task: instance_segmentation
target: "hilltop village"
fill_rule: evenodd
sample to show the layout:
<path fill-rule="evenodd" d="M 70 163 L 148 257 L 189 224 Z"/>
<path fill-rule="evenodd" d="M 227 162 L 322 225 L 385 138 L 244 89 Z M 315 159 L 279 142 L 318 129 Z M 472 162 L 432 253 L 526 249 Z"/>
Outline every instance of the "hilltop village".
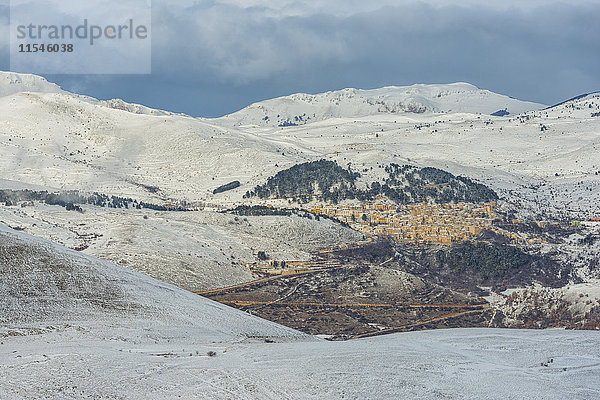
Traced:
<path fill-rule="evenodd" d="M 267 179 L 266 183 L 246 192 L 244 199 L 259 198 L 259 205 L 243 205 L 231 211 L 240 215 L 296 215 L 309 218 L 331 218 L 363 234 L 365 238 L 374 241 L 381 239 L 391 244 L 423 247 L 434 246 L 451 247 L 468 245 L 511 246 L 516 248 L 541 246 L 549 238 L 548 231 L 560 231 L 562 226 L 558 222 L 536 221 L 514 219 L 515 212 L 507 211 L 507 206 L 498 207 L 499 196 L 494 190 L 467 177 L 454 175 L 438 168 L 396 164 L 380 165 L 384 178 L 358 185 L 358 178 L 365 178 L 361 173 L 341 166 L 330 160 L 319 160 L 295 165 Z M 261 262 L 250 265 L 251 270 L 272 273 L 283 273 L 323 267 L 312 262 L 278 261 L 259 256 Z M 337 249 L 322 249 L 317 258 Z M 299 208 L 278 208 L 286 204 L 298 204 Z M 361 246 L 360 242 L 341 246 Z"/>
<path fill-rule="evenodd" d="M 338 204 L 322 203 L 305 208 L 313 214 L 334 218 L 367 236 L 365 241 L 352 245 L 359 246 L 370 243 L 377 238 L 387 238 L 396 243 L 410 243 L 416 245 L 452 245 L 467 242 L 484 241 L 480 235 L 485 231 L 504 237 L 513 244 L 533 246 L 545 243 L 541 238 L 530 236 L 523 232 L 511 232 L 498 226 L 494 223 L 503 220 L 496 212 L 496 202 L 485 202 L 477 203 L 463 202 L 438 204 L 423 202 L 415 204 L 401 205 L 391 203 L 380 197 L 373 202 L 364 202 L 357 204 Z M 338 265 L 325 265 L 318 261 L 284 261 L 264 260 L 266 261 L 247 265 L 252 271 L 270 274 L 279 274 L 296 273 L 307 270 L 327 268 Z M 323 249 L 318 253 L 325 253 L 335 249 Z M 545 222 L 535 222 L 539 226 L 544 226 Z M 518 223 L 523 221 L 513 219 L 512 223 Z M 342 245 L 346 248 L 351 245 Z"/>
<path fill-rule="evenodd" d="M 486 229 L 492 229 L 492 223 L 496 216 L 494 211 L 495 203 L 480 204 L 464 203 L 428 204 L 424 202 L 418 204 L 400 205 L 368 202 L 358 206 L 348 206 L 326 205 L 314 207 L 311 211 L 318 215 L 321 214 L 336 218 L 348 224 L 353 228 L 369 236 L 385 236 L 399 242 L 411 242 L 417 244 L 441 244 L 448 245 L 459 242 L 472 240 Z"/>
<path fill-rule="evenodd" d="M 387 204 L 382 202 L 367 202 L 357 206 L 343 206 L 330 204 L 317 206 L 310 209 L 313 213 L 333 217 L 348 224 L 353 228 L 369 236 L 386 237 L 398 242 L 408 242 L 416 244 L 435 244 L 448 245 L 468 241 L 473 241 L 485 230 L 507 237 L 514 244 L 532 245 L 541 244 L 542 240 L 523 233 L 515 233 L 496 227 L 493 223 L 498 217 L 495 210 L 496 202 L 478 203 L 461 202 L 455 203 L 431 204 L 426 202 L 406 205 Z"/>

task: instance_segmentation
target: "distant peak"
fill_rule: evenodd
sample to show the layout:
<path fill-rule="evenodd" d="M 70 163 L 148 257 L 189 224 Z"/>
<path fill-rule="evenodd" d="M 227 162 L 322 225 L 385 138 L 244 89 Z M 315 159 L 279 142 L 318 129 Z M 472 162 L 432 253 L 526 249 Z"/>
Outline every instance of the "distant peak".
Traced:
<path fill-rule="evenodd" d="M 588 97 L 600 94 L 600 91 L 593 91 L 595 92 L 586 93 L 570 98 L 554 105 L 547 107 L 546 110 L 548 110 L 565 104 L 571 102 L 584 99 Z"/>
<path fill-rule="evenodd" d="M 14 72 L 0 71 L 0 97 L 6 96 L 21 92 L 55 93 L 60 93 L 64 91 L 57 85 L 48 81 L 43 77 L 38 75 L 17 73 Z"/>
<path fill-rule="evenodd" d="M 545 105 L 520 100 L 479 88 L 465 81 L 445 84 L 416 84 L 408 86 L 389 86 L 373 89 L 364 89 L 348 88 L 316 94 L 298 93 L 253 104 L 237 112 L 221 118 L 234 126 L 267 126 L 283 128 L 306 124 L 331 118 L 350 118 L 381 114 L 426 113 L 454 113 L 491 114 L 503 110 L 504 115 L 520 113 L 544 108 Z"/>

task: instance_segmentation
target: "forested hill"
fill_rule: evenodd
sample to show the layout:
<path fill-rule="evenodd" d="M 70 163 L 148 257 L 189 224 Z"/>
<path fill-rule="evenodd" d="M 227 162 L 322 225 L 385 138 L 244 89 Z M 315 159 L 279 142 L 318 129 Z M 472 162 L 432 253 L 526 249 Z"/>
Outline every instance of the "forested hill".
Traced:
<path fill-rule="evenodd" d="M 336 202 L 343 199 L 354 198 L 359 191 L 355 188 L 355 183 L 360 174 L 341 167 L 336 162 L 325 160 L 319 160 L 295 165 L 288 169 L 279 172 L 274 176 L 269 178 L 266 184 L 258 186 L 251 192 L 247 192 L 245 197 L 257 196 L 261 198 L 292 198 L 305 199 L 315 195 L 322 200 Z"/>
<path fill-rule="evenodd" d="M 493 190 L 482 184 L 475 182 L 469 178 L 461 176 L 456 176 L 443 170 L 431 167 L 422 168 L 406 165 L 401 166 L 393 163 L 384 168 L 389 176 L 382 185 L 377 182 L 371 183 L 369 192 L 372 196 L 382 194 L 391 199 L 403 204 L 407 204 L 425 200 L 432 200 L 437 203 L 456 202 L 481 202 L 497 200 L 498 196 Z"/>
<path fill-rule="evenodd" d="M 436 168 L 428 167 L 423 168 L 407 165 L 390 164 L 384 168 L 388 176 L 381 182 L 372 182 L 362 189 L 357 188 L 356 181 L 362 175 L 349 169 L 345 169 L 332 161 L 321 160 L 299 164 L 279 172 L 263 185 L 256 186 L 254 190 L 246 193 L 244 198 L 257 197 L 262 199 L 271 198 L 288 198 L 300 202 L 305 202 L 312 198 L 335 203 L 345 199 L 372 200 L 379 196 L 384 196 L 400 204 L 410 204 L 424 200 L 438 203 L 453 202 L 484 202 L 498 199 L 498 195 L 491 189 L 466 177 L 458 176 Z"/>

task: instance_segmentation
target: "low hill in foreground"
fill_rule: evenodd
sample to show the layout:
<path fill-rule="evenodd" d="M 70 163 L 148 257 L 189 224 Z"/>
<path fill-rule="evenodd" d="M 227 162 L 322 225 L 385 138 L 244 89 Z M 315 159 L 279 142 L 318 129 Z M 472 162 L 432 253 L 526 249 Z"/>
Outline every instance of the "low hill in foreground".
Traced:
<path fill-rule="evenodd" d="M 251 336 L 302 337 L 297 332 L 218 304 L 179 288 L 159 281 L 138 273 L 22 233 L 0 228 L 0 324 L 5 327 L 56 326 L 78 323 L 115 327 L 124 327 L 141 330 L 151 327 L 160 331 L 160 326 L 175 326 L 190 329 L 192 337 L 219 341 L 244 338 Z"/>

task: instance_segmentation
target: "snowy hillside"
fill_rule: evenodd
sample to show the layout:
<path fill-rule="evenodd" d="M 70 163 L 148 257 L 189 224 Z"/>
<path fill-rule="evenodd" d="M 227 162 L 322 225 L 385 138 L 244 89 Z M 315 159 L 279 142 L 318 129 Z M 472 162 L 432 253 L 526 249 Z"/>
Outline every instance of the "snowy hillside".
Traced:
<path fill-rule="evenodd" d="M 398 398 L 484 398 L 488 399 L 529 398 L 560 399 L 566 398 L 593 399 L 600 395 L 595 379 L 599 373 L 600 357 L 597 332 L 466 329 L 416 332 L 343 342 L 326 342 L 254 317 L 136 273 L 6 228 L 0 228 L 0 368 L 0 398 L 10 400 L 32 399 L 131 398 L 166 399 L 191 398 L 221 399 Z"/>
<path fill-rule="evenodd" d="M 253 104 L 237 112 L 219 119 L 230 126 L 265 126 L 278 127 L 302 125 L 331 118 L 352 118 L 378 114 L 429 113 L 479 113 L 487 115 L 499 112 L 501 116 L 542 109 L 544 105 L 515 99 L 478 88 L 468 83 L 455 83 L 440 85 L 428 85 L 420 84 L 403 87 L 390 86 L 378 89 L 364 90 L 350 88 L 313 95 L 300 93 L 261 102 Z"/>
<path fill-rule="evenodd" d="M 85 322 L 88 328 L 103 324 L 114 326 L 131 327 L 170 325 L 189 328 L 204 340 L 228 340 L 253 336 L 302 337 L 299 333 L 227 307 L 181 289 L 118 266 L 82 254 L 25 234 L 0 226 L 0 296 L 3 300 L 0 304 L 0 323 L 5 331 L 9 327 L 41 326 Z"/>
<path fill-rule="evenodd" d="M 48 239 L 65 246 L 137 271 L 188 290 L 201 291 L 252 280 L 252 274 L 245 268 L 245 263 L 255 262 L 259 249 L 278 259 L 310 260 L 309 251 L 362 239 L 362 234 L 326 220 L 319 221 L 296 217 L 247 217 L 241 218 L 231 215 L 204 211 L 194 212 L 161 212 L 146 210 L 109 209 L 85 205 L 83 213 L 68 211 L 61 207 L 42 204 L 29 205 L 0 207 L 0 221 L 13 228 L 23 230 L 30 234 Z"/>
<path fill-rule="evenodd" d="M 173 115 L 185 115 L 170 112 L 162 110 L 154 109 L 138 104 L 128 103 L 120 99 L 102 100 L 97 100 L 93 98 L 85 96 L 80 96 L 81 99 L 89 101 L 90 103 L 118 110 L 126 111 L 131 113 L 140 114 L 160 116 Z"/>
<path fill-rule="evenodd" d="M 232 130 L 228 130 L 204 120 L 172 115 L 161 116 L 140 114 L 101 106 L 72 95 L 41 93 L 19 93 L 0 98 L 0 132 L 2 152 L 2 170 L 11 171 L 10 179 L 27 183 L 57 188 L 69 188 L 147 198 L 154 197 L 153 193 L 166 197 L 196 201 L 205 200 L 216 187 L 236 179 L 246 183 L 255 174 L 266 174 L 276 169 L 275 164 L 289 162 L 290 157 L 278 155 L 279 144 Z M 158 189 L 143 190 L 150 187 Z"/>
<path fill-rule="evenodd" d="M 143 398 L 155 400 L 188 399 L 383 399 L 548 399 L 570 399 L 593 400 L 600 396 L 597 384 L 600 360 L 597 334 L 593 332 L 571 331 L 540 331 L 485 329 L 456 329 L 398 334 L 364 340 L 340 342 L 262 343 L 210 343 L 199 337 L 192 339 L 174 335 L 175 331 L 150 333 L 144 330 L 105 329 L 103 338 L 97 333 L 87 333 L 84 326 L 76 326 L 39 334 L 14 331 L 11 336 L 0 337 L 0 397 L 7 400 L 36 399 L 126 399 Z"/>
<path fill-rule="evenodd" d="M 356 241 L 361 235 L 333 223 L 292 217 L 250 217 L 246 219 L 216 212 L 241 205 L 244 194 L 282 170 L 307 161 L 328 159 L 362 174 L 356 185 L 363 190 L 367 182 L 383 181 L 383 166 L 391 163 L 434 167 L 476 180 L 490 187 L 523 218 L 596 219 L 600 214 L 600 116 L 600 97 L 594 94 L 571 100 L 552 108 L 520 114 L 513 113 L 542 107 L 480 90 L 466 83 L 377 89 L 372 91 L 347 90 L 316 95 L 297 95 L 262 103 L 270 116 L 298 114 L 298 107 L 312 107 L 322 120 L 305 125 L 282 127 L 267 124 L 257 105 L 222 119 L 203 119 L 160 112 L 114 100 L 110 107 L 103 102 L 67 93 L 13 93 L 0 98 L 0 190 L 25 188 L 53 191 L 70 191 L 126 197 L 156 205 L 187 206 L 191 212 L 110 209 L 85 204 L 81 213 L 53 205 L 23 201 L 0 206 L 0 221 L 10 226 L 192 290 L 213 288 L 251 279 L 246 263 L 258 261 L 259 250 L 281 259 L 306 260 L 315 249 Z M 582 247 L 575 243 L 562 251 L 578 260 Z M 239 180 L 239 187 L 219 193 L 214 189 Z M 253 119 L 233 128 L 236 115 Z M 417 103 L 429 111 L 403 113 Z M 491 112 L 507 108 L 509 116 L 489 116 Z M 276 206 L 287 207 L 289 201 L 280 199 Z M 14 75 L 24 80 L 36 78 Z M 586 272 L 585 277 L 598 277 Z"/>
<path fill-rule="evenodd" d="M 21 92 L 33 92 L 56 93 L 64 92 L 58 85 L 49 82 L 44 78 L 36 75 L 26 74 L 22 74 L 0 71 L 0 97 L 6 96 Z"/>
<path fill-rule="evenodd" d="M 39 93 L 59 93 L 77 98 L 81 101 L 85 101 L 97 105 L 138 114 L 159 115 L 157 116 L 170 115 L 176 115 L 175 113 L 154 109 L 141 105 L 128 103 L 120 99 L 100 100 L 87 96 L 72 94 L 63 90 L 57 85 L 48 81 L 43 77 L 35 75 L 0 71 L 0 97 L 2 97 L 24 92 Z"/>

